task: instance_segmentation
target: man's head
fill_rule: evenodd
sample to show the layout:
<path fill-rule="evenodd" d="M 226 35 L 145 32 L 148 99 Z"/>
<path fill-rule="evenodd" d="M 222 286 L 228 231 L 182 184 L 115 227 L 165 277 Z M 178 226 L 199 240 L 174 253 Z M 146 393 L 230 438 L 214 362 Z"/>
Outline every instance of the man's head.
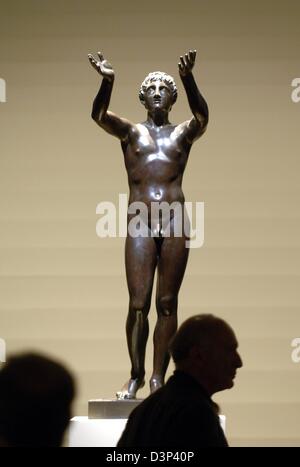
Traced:
<path fill-rule="evenodd" d="M 34 354 L 26 354 L 10 358 L 0 373 L 0 438 L 10 446 L 61 446 L 64 432 L 69 422 L 71 414 L 71 405 L 75 392 L 75 387 L 73 379 L 69 372 L 60 364 L 47 358 Z"/>
<path fill-rule="evenodd" d="M 222 390 L 231 388 L 234 384 L 233 380 L 235 376 L 237 368 L 242 367 L 242 361 L 237 351 L 238 343 L 234 333 L 230 326 L 223 320 L 212 315 L 205 314 L 192 317 L 185 321 L 181 326 L 174 337 L 170 345 L 170 352 L 177 368 L 186 371 L 196 378 L 211 395 Z"/>
<path fill-rule="evenodd" d="M 172 106 L 176 102 L 177 96 L 177 90 L 175 82 L 173 78 L 169 75 L 163 72 L 157 71 L 149 74 L 145 79 L 142 84 L 140 89 L 139 96 L 140 100 L 147 110 L 154 111 L 157 109 L 162 108 L 167 111 L 170 111 Z"/>

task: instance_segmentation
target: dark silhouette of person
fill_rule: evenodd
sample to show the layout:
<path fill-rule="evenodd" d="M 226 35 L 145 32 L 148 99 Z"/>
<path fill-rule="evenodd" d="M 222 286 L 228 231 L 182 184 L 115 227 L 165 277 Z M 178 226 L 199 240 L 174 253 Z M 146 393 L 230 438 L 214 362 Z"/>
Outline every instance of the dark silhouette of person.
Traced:
<path fill-rule="evenodd" d="M 118 444 L 119 447 L 171 447 L 175 448 L 186 447 L 227 447 L 228 443 L 220 425 L 217 407 L 211 398 L 214 393 L 232 388 L 236 370 L 242 366 L 242 361 L 237 350 L 238 342 L 232 329 L 225 321 L 212 315 L 197 315 L 184 322 L 177 332 L 170 345 L 170 352 L 175 363 L 176 370 L 164 386 L 146 399 L 130 414 L 127 424 Z"/>
<path fill-rule="evenodd" d="M 15 447 L 61 447 L 64 433 L 71 417 L 71 404 L 75 394 L 75 383 L 69 371 L 60 364 L 46 357 L 31 353 L 11 357 L 0 372 L 0 446 Z"/>
<path fill-rule="evenodd" d="M 118 116 L 108 110 L 115 77 L 114 69 L 99 51 L 96 59 L 89 53 L 90 63 L 103 78 L 99 91 L 93 103 L 92 118 L 103 129 L 120 140 L 127 172 L 130 192 L 129 207 L 136 203 L 142 203 L 152 215 L 142 219 L 146 234 L 135 236 L 128 232 L 125 249 L 126 274 L 129 293 L 129 310 L 126 325 L 127 344 L 131 363 L 131 377 L 117 394 L 119 398 L 135 398 L 138 389 L 144 386 L 146 345 L 149 333 L 148 316 L 150 308 L 155 270 L 157 269 L 156 307 L 158 316 L 153 338 L 154 342 L 153 371 L 150 380 L 151 393 L 162 387 L 169 362 L 168 345 L 177 328 L 177 312 L 179 291 L 185 272 L 189 251 L 185 244 L 189 237 L 189 229 L 181 229 L 182 235 L 176 235 L 177 227 L 183 227 L 184 197 L 182 189 L 182 179 L 192 145 L 205 132 L 208 121 L 208 107 L 196 84 L 192 73 L 197 51 L 190 51 L 179 59 L 179 71 L 193 117 L 177 125 L 170 123 L 169 113 L 177 98 L 177 89 L 173 78 L 162 72 L 153 72 L 147 76 L 141 86 L 139 97 L 147 112 L 147 118 L 144 122 L 136 124 Z M 181 207 L 181 216 L 176 209 L 172 210 L 166 215 L 159 210 L 153 216 L 153 206 L 161 206 L 163 202 L 171 206 L 175 203 Z M 128 209 L 128 225 L 133 220 L 132 212 Z"/>

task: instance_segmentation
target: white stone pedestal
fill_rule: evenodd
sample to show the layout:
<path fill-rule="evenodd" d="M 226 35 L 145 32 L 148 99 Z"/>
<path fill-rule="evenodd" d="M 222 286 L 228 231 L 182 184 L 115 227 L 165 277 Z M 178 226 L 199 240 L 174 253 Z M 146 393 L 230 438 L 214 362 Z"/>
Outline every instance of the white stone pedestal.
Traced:
<path fill-rule="evenodd" d="M 69 432 L 69 447 L 115 447 L 124 429 L 128 419 L 88 419 L 88 417 L 75 417 L 70 421 Z"/>
<path fill-rule="evenodd" d="M 127 418 L 118 418 L 90 419 L 87 417 L 75 417 L 70 421 L 69 432 L 69 447 L 115 447 L 124 429 L 127 422 Z M 225 422 L 226 420 L 224 415 L 220 415 L 220 423 L 225 433 Z"/>

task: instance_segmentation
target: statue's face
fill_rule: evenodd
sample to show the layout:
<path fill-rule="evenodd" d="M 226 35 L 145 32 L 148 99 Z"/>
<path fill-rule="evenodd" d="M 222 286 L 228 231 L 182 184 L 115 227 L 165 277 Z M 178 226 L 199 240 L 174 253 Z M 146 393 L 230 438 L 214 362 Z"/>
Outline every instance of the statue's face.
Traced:
<path fill-rule="evenodd" d="M 173 98 L 171 90 L 165 82 L 160 80 L 149 83 L 144 94 L 144 98 L 145 104 L 146 109 L 150 111 L 155 111 L 154 112 L 159 110 L 170 111 L 173 103 Z"/>

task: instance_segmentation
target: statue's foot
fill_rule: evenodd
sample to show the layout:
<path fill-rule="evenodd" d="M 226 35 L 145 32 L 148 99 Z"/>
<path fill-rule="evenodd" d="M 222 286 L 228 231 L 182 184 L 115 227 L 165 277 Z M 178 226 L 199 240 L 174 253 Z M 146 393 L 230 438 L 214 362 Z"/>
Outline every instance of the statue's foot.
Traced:
<path fill-rule="evenodd" d="M 143 379 L 132 379 L 132 378 L 126 383 L 125 383 L 121 390 L 116 393 L 116 395 L 117 399 L 122 400 L 132 399 L 136 399 L 136 394 L 138 390 L 142 388 L 145 384 L 145 380 Z"/>
<path fill-rule="evenodd" d="M 153 393 L 159 389 L 163 386 L 164 386 L 164 382 L 162 378 L 154 377 L 153 376 L 150 380 L 150 390 L 151 394 Z"/>

